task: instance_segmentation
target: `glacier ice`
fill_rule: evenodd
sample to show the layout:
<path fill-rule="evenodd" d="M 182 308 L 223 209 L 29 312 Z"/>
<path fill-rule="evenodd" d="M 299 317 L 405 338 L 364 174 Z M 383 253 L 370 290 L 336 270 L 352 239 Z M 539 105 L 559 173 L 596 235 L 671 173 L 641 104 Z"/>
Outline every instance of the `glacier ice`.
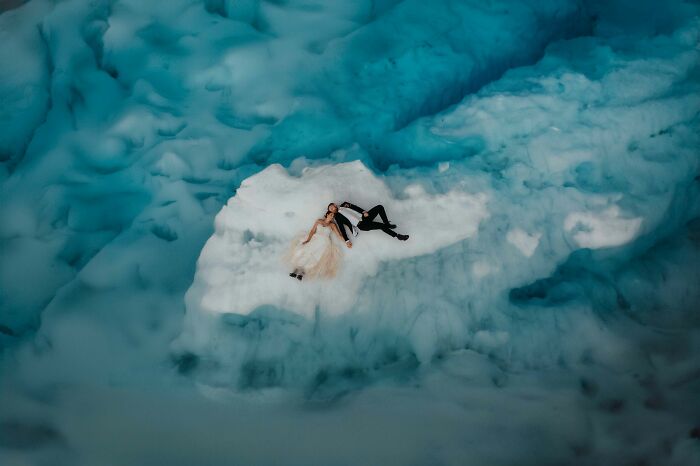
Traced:
<path fill-rule="evenodd" d="M 627 259 L 643 252 L 662 231 L 676 231 L 697 215 L 695 176 L 698 170 L 697 132 L 692 130 L 700 103 L 696 85 L 674 87 L 671 82 L 684 79 L 697 63 L 697 24 L 678 30 L 676 48 L 669 49 L 665 37 L 633 45 L 644 52 L 642 60 L 623 47 L 616 57 L 610 45 L 598 45 L 595 39 L 581 38 L 553 46 L 541 62 L 531 68 L 518 68 L 444 113 L 421 119 L 387 137 L 419 141 L 402 154 L 402 163 L 411 163 L 413 150 L 422 154 L 434 144 L 469 153 L 478 137 L 480 153 L 450 163 L 449 168 L 409 169 L 392 168 L 383 176 L 396 194 L 370 188 L 354 196 L 366 203 L 383 203 L 412 186 L 420 186 L 414 196 L 430 190 L 441 193 L 466 188 L 488 200 L 485 223 L 468 217 L 453 205 L 424 193 L 418 222 L 404 213 L 409 229 L 429 225 L 432 233 L 416 231 L 412 241 L 425 243 L 432 254 L 415 258 L 383 257 L 382 269 L 363 280 L 356 299 L 357 285 L 347 287 L 349 293 L 340 299 L 336 290 L 344 280 L 303 289 L 304 306 L 285 289 L 293 285 L 261 250 L 281 257 L 273 237 L 286 230 L 290 238 L 302 225 L 282 227 L 263 212 L 278 218 L 296 213 L 301 205 L 315 206 L 304 222 L 309 225 L 329 201 L 346 199 L 312 177 L 302 186 L 312 194 L 296 195 L 297 185 L 262 180 L 263 172 L 245 181 L 217 220 L 217 231 L 202 252 L 188 300 L 182 345 L 217 366 L 223 364 L 226 383 L 247 386 L 305 383 L 315 374 L 352 367 L 363 372 L 386 363 L 388 358 L 414 357 L 424 363 L 448 351 L 473 346 L 516 365 L 534 366 L 575 362 L 584 353 L 605 365 L 618 366 L 621 354 L 597 343 L 602 337 L 597 331 L 529 340 L 540 323 L 512 319 L 526 307 L 529 312 L 547 312 L 551 304 L 581 309 L 557 316 L 558 325 L 581 326 L 603 309 L 628 308 L 635 297 L 622 294 L 611 275 Z M 442 226 L 459 233 L 439 216 L 446 212 L 479 231 L 450 246 L 438 242 Z M 602 53 L 616 68 L 592 81 L 586 74 L 588 56 Z M 242 319 L 221 318 L 219 324 L 201 331 L 194 318 L 223 312 L 249 316 Z M 276 325 L 289 311 L 311 317 L 319 310 L 326 311 L 304 330 L 301 323 Z M 633 90 L 612 94 L 613 89 L 627 89 L 631 71 L 645 70 Z M 316 344 L 309 354 L 295 345 L 306 331 Z M 267 267 L 277 268 L 277 279 L 256 272 L 260 256 Z M 335 187 L 372 185 L 340 175 Z M 675 145 L 659 147 L 655 139 L 666 137 L 673 126 Z M 609 287 L 614 298 L 581 299 Z M 697 302 L 697 293 L 688 281 L 689 306 Z M 676 215 L 668 214 L 678 204 L 692 208 Z M 658 95 L 662 88 L 677 88 L 678 95 Z M 679 68 L 670 73 L 664 64 L 669 59 Z M 364 255 L 360 244 L 347 257 Z M 601 277 L 587 286 L 586 273 Z M 253 221 L 253 213 L 233 207 L 242 205 L 259 213 Z M 353 312 L 338 319 L 333 315 L 350 308 Z M 556 351 L 551 352 L 552 338 L 561 339 Z M 489 331 L 508 338 L 483 338 Z M 566 46 L 585 51 L 572 56 Z M 363 266 L 347 266 L 358 275 Z M 663 185 L 687 187 L 676 190 L 665 189 Z M 559 274 L 572 267 L 571 278 Z M 244 240 L 243 231 L 249 231 L 253 240 Z"/>
<path fill-rule="evenodd" d="M 700 11 L 696 3 L 677 0 L 516 0 L 478 1 L 172 0 L 167 4 L 138 0 L 31 0 L 0 4 L 0 200 L 0 459 L 11 464 L 219 464 L 242 463 L 349 464 L 692 464 L 700 458 L 699 442 L 689 433 L 698 428 L 700 261 Z M 382 205 L 411 239 L 403 244 L 376 232 L 361 233 L 352 249 L 345 249 L 342 274 L 333 282 L 292 282 L 279 258 L 292 236 L 311 225 L 331 200 Z"/>

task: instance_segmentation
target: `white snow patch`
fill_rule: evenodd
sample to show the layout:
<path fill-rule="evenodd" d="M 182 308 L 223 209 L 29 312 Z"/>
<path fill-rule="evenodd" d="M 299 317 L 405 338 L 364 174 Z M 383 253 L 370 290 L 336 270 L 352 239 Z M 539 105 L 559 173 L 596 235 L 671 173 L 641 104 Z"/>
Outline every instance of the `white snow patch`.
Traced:
<path fill-rule="evenodd" d="M 507 241 L 513 245 L 526 257 L 531 257 L 539 244 L 539 240 L 542 233 L 530 234 L 519 228 L 508 231 L 506 237 Z"/>
<path fill-rule="evenodd" d="M 334 314 L 348 312 L 357 300 L 357 293 L 364 281 L 375 275 L 380 264 L 427 254 L 475 235 L 481 221 L 488 217 L 486 195 L 452 191 L 442 194 L 428 194 L 418 185 L 409 185 L 404 192 L 407 197 L 401 200 L 394 198 L 382 179 L 374 175 L 360 161 L 305 169 L 300 177 L 292 177 L 281 165 L 273 165 L 244 181 L 236 193 L 216 217 L 214 234 L 207 242 L 200 256 L 194 282 L 187 295 L 187 312 L 248 314 L 262 305 L 272 305 L 310 317 L 318 307 Z M 341 202 L 346 200 L 368 209 L 377 204 L 384 204 L 390 220 L 398 225 L 397 231 L 411 235 L 409 241 L 401 242 L 379 231 L 363 232 L 353 240 L 353 249 L 344 248 L 344 258 L 340 273 L 335 279 L 303 282 L 291 279 L 281 258 L 295 235 L 310 228 L 315 220 L 323 215 L 329 202 Z"/>
<path fill-rule="evenodd" d="M 568 232 L 573 232 L 573 240 L 581 247 L 594 249 L 619 246 L 628 243 L 636 237 L 640 229 L 643 219 L 639 217 L 633 218 L 625 218 L 621 216 L 621 209 L 617 206 L 612 206 L 600 213 L 588 212 L 575 212 L 568 215 L 564 222 L 564 229 Z"/>

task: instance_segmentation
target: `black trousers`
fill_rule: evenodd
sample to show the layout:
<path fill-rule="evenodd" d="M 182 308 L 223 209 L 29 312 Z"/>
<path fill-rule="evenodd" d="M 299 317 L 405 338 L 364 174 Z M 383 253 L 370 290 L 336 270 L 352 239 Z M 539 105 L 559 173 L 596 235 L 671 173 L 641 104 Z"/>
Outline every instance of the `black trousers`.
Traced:
<path fill-rule="evenodd" d="M 368 217 L 363 217 L 357 225 L 358 229 L 364 231 L 377 230 L 381 230 L 392 237 L 396 237 L 398 234 L 388 227 L 389 223 L 384 207 L 381 205 L 377 205 L 368 211 Z M 383 223 L 373 221 L 379 215 Z"/>

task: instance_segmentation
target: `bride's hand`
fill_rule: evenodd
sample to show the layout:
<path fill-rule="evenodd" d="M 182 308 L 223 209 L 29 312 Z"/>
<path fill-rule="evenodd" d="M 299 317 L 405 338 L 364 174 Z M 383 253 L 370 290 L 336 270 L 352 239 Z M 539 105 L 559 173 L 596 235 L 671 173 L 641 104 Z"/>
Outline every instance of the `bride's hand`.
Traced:
<path fill-rule="evenodd" d="M 310 241 L 308 240 L 303 240 L 301 244 L 303 245 L 308 243 Z"/>

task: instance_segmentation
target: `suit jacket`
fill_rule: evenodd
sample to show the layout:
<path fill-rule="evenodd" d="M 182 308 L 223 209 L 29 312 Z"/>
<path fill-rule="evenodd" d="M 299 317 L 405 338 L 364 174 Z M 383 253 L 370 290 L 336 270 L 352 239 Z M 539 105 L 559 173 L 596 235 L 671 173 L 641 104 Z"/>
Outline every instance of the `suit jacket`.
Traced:
<path fill-rule="evenodd" d="M 346 242 L 348 241 L 348 237 L 345 230 L 345 227 L 349 228 L 352 233 L 353 226 L 350 220 L 339 212 L 335 212 L 334 218 L 343 237 Z M 341 207 L 349 208 L 356 211 L 361 214 L 364 212 L 364 209 L 346 201 L 341 204 Z"/>

